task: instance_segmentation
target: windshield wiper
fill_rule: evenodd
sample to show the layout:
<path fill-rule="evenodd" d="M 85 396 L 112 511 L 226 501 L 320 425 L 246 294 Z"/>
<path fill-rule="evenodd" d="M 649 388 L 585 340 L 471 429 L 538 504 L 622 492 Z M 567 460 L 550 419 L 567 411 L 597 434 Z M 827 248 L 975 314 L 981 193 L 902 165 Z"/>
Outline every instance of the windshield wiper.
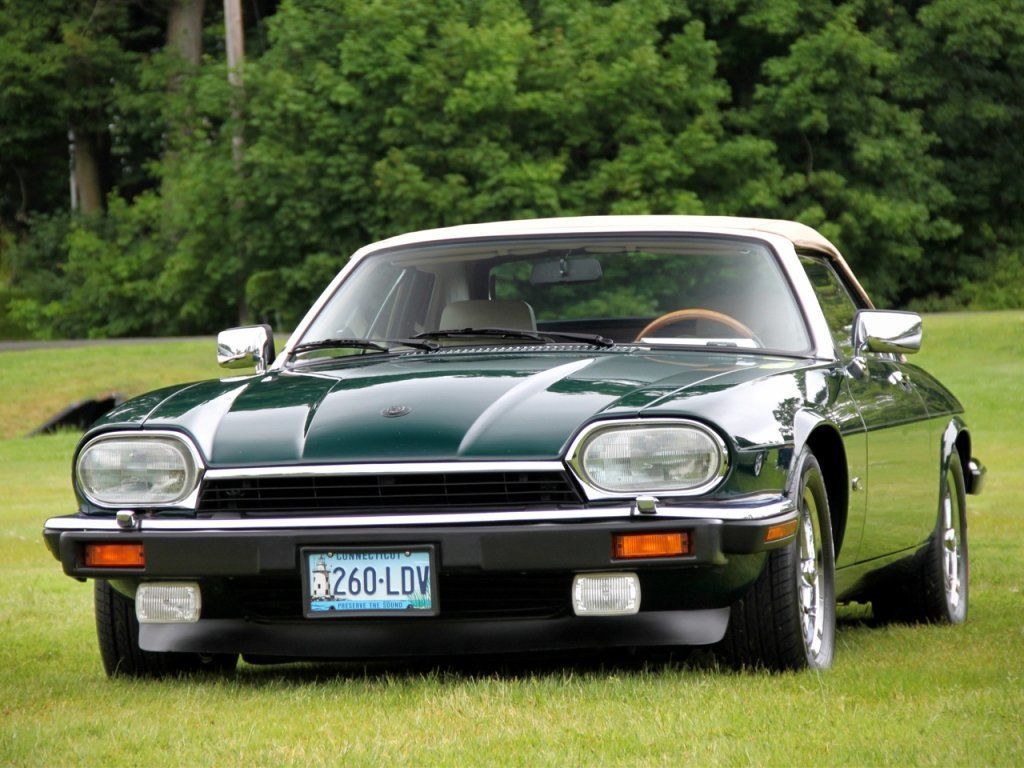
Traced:
<path fill-rule="evenodd" d="M 552 338 L 569 340 L 601 347 L 610 347 L 616 345 L 612 339 L 596 334 L 574 332 L 552 331 L 538 331 L 540 335 Z"/>
<path fill-rule="evenodd" d="M 548 341 L 536 332 L 517 329 L 509 329 L 490 327 L 485 328 L 470 328 L 429 331 L 416 334 L 415 338 L 422 339 L 456 337 L 498 337 L 516 339 L 526 339 L 542 344 Z"/>
<path fill-rule="evenodd" d="M 596 334 L 592 334 L 556 331 L 530 331 L 518 329 L 512 329 L 488 327 L 484 328 L 469 328 L 446 330 L 430 331 L 417 334 L 414 338 L 419 339 L 455 337 L 497 337 L 513 339 L 524 339 L 543 344 L 556 339 L 563 339 L 601 347 L 610 347 L 616 343 L 612 340 Z"/>
<path fill-rule="evenodd" d="M 317 341 L 302 343 L 293 348 L 290 353 L 291 357 L 310 351 L 329 349 L 340 349 L 345 348 L 369 350 L 384 352 L 390 352 L 389 345 L 398 345 L 431 351 L 437 349 L 439 345 L 429 341 L 413 339 L 373 340 L 349 338 L 330 338 Z"/>

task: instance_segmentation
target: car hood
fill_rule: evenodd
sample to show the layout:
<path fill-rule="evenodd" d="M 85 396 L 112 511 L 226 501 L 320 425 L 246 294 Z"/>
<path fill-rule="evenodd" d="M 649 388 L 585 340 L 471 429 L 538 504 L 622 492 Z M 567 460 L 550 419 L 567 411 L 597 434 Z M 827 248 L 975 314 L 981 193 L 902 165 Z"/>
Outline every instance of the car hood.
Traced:
<path fill-rule="evenodd" d="M 177 429 L 190 433 L 211 466 L 264 465 L 306 463 L 466 460 L 559 459 L 581 426 L 595 419 L 636 415 L 700 415 L 700 398 L 807 366 L 808 362 L 740 353 L 617 351 L 578 352 L 538 351 L 455 352 L 372 355 L 252 376 L 203 382 L 136 398 L 110 413 L 100 426 L 106 429 L 116 426 Z"/>

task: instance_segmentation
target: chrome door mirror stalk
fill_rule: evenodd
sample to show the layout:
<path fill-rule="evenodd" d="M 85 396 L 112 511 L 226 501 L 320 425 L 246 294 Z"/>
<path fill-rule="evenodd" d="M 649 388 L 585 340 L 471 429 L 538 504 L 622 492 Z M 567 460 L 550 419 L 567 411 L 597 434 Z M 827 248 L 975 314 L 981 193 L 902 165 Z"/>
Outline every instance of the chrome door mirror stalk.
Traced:
<path fill-rule="evenodd" d="M 862 356 L 856 356 L 850 360 L 846 368 L 846 370 L 850 377 L 857 380 L 861 380 L 867 375 L 868 371 L 866 361 Z"/>
<path fill-rule="evenodd" d="M 865 351 L 881 353 L 911 354 L 920 350 L 922 339 L 922 319 L 917 313 L 898 311 L 868 310 L 859 310 L 855 316 L 852 341 L 855 356 L 860 357 Z"/>
<path fill-rule="evenodd" d="M 269 325 L 257 325 L 228 329 L 218 334 L 217 343 L 217 362 L 222 367 L 232 369 L 255 367 L 255 374 L 262 374 L 275 359 L 275 351 L 272 331 Z"/>

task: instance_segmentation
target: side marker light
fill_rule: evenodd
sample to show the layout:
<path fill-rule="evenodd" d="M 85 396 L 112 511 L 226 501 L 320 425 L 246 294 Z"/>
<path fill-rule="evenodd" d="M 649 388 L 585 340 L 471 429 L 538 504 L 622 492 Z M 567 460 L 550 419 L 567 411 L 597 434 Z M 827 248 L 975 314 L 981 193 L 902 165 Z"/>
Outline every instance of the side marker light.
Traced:
<path fill-rule="evenodd" d="M 777 541 L 788 538 L 796 532 L 798 525 L 796 519 L 788 522 L 772 526 L 768 529 L 763 540 L 767 543 Z"/>

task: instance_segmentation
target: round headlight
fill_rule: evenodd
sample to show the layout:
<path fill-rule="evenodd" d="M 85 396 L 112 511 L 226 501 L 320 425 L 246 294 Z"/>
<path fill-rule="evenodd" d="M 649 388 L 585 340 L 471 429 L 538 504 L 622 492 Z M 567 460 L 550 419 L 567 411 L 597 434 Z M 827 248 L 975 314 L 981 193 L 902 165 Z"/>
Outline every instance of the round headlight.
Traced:
<path fill-rule="evenodd" d="M 188 496 L 195 487 L 197 479 L 196 464 L 189 449 L 181 440 L 171 437 L 101 437 L 88 444 L 79 455 L 76 468 L 79 487 L 89 500 L 101 506 L 150 506 L 172 504 Z"/>
<path fill-rule="evenodd" d="M 589 483 L 601 490 L 616 493 L 691 491 L 709 486 L 724 473 L 726 459 L 720 440 L 706 429 L 695 425 L 631 425 L 598 429 L 582 443 L 578 464 Z"/>

